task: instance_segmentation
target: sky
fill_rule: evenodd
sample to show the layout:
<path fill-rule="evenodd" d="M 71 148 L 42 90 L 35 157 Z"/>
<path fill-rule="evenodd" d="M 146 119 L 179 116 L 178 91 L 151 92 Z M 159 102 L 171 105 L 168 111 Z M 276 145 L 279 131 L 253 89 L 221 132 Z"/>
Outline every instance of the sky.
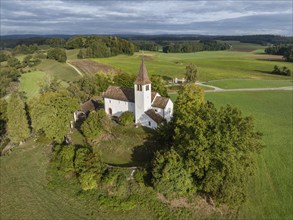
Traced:
<path fill-rule="evenodd" d="M 260 0 L 210 0 L 202 1 L 192 0 L 170 1 L 151 0 L 147 1 L 139 0 L 128 0 L 118 1 L 110 0 L 106 1 L 96 0 L 0 0 L 1 20 L 1 35 L 20 34 L 134 34 L 192 34 L 215 35 L 237 35 L 260 34 L 293 35 L 292 30 L 293 23 L 292 18 L 293 4 L 292 0 L 276 0 L 272 1 Z"/>

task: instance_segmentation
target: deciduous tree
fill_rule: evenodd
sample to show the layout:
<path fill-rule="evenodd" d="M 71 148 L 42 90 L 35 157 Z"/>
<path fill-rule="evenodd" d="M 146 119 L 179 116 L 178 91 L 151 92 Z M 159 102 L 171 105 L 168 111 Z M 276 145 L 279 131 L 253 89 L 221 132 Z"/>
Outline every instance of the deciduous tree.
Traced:
<path fill-rule="evenodd" d="M 164 81 L 162 77 L 158 75 L 154 75 L 152 76 L 151 77 L 152 87 L 152 91 L 158 92 L 161 96 L 168 97 L 168 94 L 166 86 L 166 81 Z"/>
<path fill-rule="evenodd" d="M 86 138 L 92 138 L 96 137 L 100 134 L 102 130 L 106 128 L 106 131 L 109 124 L 109 120 L 110 120 L 103 109 L 100 110 L 96 112 L 96 111 L 91 111 L 88 117 L 83 123 L 81 127 L 81 130 Z"/>
<path fill-rule="evenodd" d="M 20 99 L 19 95 L 15 93 L 13 93 L 10 98 L 8 103 L 7 110 L 7 116 L 8 120 L 7 125 L 7 130 L 9 139 L 14 143 L 19 143 L 23 141 L 29 137 L 30 133 L 29 124 L 28 125 L 27 115 L 25 110 L 25 106 L 24 102 Z"/>
<path fill-rule="evenodd" d="M 61 91 L 59 92 L 49 92 L 44 94 L 33 100 L 30 104 L 30 113 L 32 121 L 32 126 L 34 130 L 44 132 L 46 136 L 50 139 L 55 141 L 59 143 L 63 142 L 64 138 L 70 130 L 70 124 L 73 119 L 73 112 L 79 109 L 79 105 L 78 101 L 74 98 L 66 91 Z"/>
<path fill-rule="evenodd" d="M 185 76 L 186 82 L 196 82 L 198 77 L 198 70 L 196 65 L 191 63 L 192 64 L 187 65 L 186 67 L 186 71 Z"/>
<path fill-rule="evenodd" d="M 165 152 L 176 151 L 177 155 L 177 161 L 183 161 L 182 167 L 187 171 L 186 175 L 178 176 L 178 178 L 186 178 L 191 176 L 195 189 L 199 189 L 219 202 L 228 204 L 231 207 L 239 207 L 245 199 L 246 194 L 245 189 L 249 178 L 255 169 L 255 157 L 261 148 L 261 134 L 255 131 L 253 121 L 251 117 L 243 117 L 241 111 L 230 106 L 223 107 L 218 111 L 211 102 L 204 102 L 203 93 L 202 89 L 194 84 L 187 84 L 180 92 L 175 104 L 173 119 L 169 125 L 158 130 L 161 134 L 164 128 L 168 134 L 162 135 L 161 143 L 165 144 Z M 163 175 L 168 176 L 176 175 L 172 169 L 161 170 L 156 167 L 164 167 L 164 159 L 155 161 L 153 170 L 160 174 L 154 175 L 153 183 L 157 182 Z M 169 153 L 165 153 L 166 158 Z M 180 182 L 184 180 L 176 180 Z"/>

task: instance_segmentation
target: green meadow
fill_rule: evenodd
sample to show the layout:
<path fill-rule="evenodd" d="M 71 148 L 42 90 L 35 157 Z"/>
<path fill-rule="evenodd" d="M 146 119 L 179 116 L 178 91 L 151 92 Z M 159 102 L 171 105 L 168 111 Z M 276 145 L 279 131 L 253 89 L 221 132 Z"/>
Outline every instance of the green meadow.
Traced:
<path fill-rule="evenodd" d="M 279 79 L 283 80 L 290 79 L 290 77 L 273 75 L 271 73 L 275 65 L 286 66 L 293 71 L 292 64 L 278 59 L 272 61 L 270 55 L 266 55 L 264 54 L 260 55 L 254 52 L 222 51 L 207 51 L 192 53 L 170 53 L 150 52 L 148 51 L 144 53 L 144 59 L 150 75 L 156 74 L 164 76 L 170 79 L 177 77 L 179 78 L 184 77 L 185 71 L 185 66 L 190 63 L 195 63 L 198 67 L 200 81 L 204 81 L 222 79 Z M 141 60 L 142 52 L 136 53 L 132 56 L 120 55 L 115 57 L 94 59 L 94 61 L 110 65 L 123 71 L 133 74 L 137 74 Z"/>
<path fill-rule="evenodd" d="M 33 71 L 35 72 L 30 72 L 22 74 L 20 78 L 20 81 L 19 90 L 25 92 L 28 99 L 29 99 L 39 94 L 40 84 L 44 79 L 45 77 L 45 73 L 40 71 Z"/>
<path fill-rule="evenodd" d="M 44 72 L 54 77 L 59 80 L 66 81 L 73 81 L 78 80 L 81 76 L 71 67 L 68 64 L 64 63 L 60 63 L 54 60 L 49 60 L 45 59 L 47 60 L 42 60 L 41 64 L 39 64 L 36 68 L 36 69 Z"/>
<path fill-rule="evenodd" d="M 292 107 L 293 96 L 292 91 L 258 91 L 254 92 L 250 91 L 248 92 L 236 92 L 206 93 L 205 99 L 214 102 L 217 107 L 223 106 L 228 104 L 240 108 L 244 116 L 252 116 L 255 122 L 255 126 L 257 130 L 263 133 L 263 141 L 264 147 L 257 159 L 257 167 L 255 175 L 252 178 L 247 188 L 248 192 L 247 200 L 241 209 L 239 215 L 240 219 L 293 219 L 292 211 L 293 179 L 292 173 L 293 167 L 293 155 L 292 151 L 293 141 L 292 129 L 293 123 L 293 111 Z M 175 101 L 178 95 L 172 94 L 171 98 Z"/>
<path fill-rule="evenodd" d="M 215 86 L 224 89 L 229 89 L 248 88 L 269 88 L 288 87 L 293 86 L 293 82 L 291 78 L 291 80 L 253 80 L 241 79 L 237 80 L 235 79 L 233 80 L 223 80 L 206 82 L 205 84 Z"/>
<path fill-rule="evenodd" d="M 257 169 L 247 187 L 248 195 L 247 200 L 239 212 L 239 219 L 293 219 L 292 211 L 293 179 L 292 173 L 293 167 L 293 155 L 292 151 L 293 141 L 292 132 L 293 98 L 292 91 L 249 91 L 244 92 L 205 93 L 206 100 L 210 100 L 218 107 L 229 104 L 242 110 L 244 115 L 254 117 L 256 129 L 263 133 L 263 142 L 265 147 L 257 158 Z M 89 201 L 79 197 L 70 186 L 51 187 L 48 183 L 47 170 L 51 154 L 47 143 L 40 143 L 30 140 L 25 144 L 13 150 L 11 154 L 0 158 L 0 219 L 154 219 L 153 213 L 140 206 L 128 212 L 119 212 L 111 210 L 103 210 L 97 207 L 96 201 Z M 185 54 L 152 52 L 144 52 L 146 65 L 150 75 L 158 74 L 170 79 L 184 77 L 185 66 L 190 63 L 194 63 L 198 66 L 199 74 L 199 80 L 224 89 L 287 87 L 292 86 L 292 77 L 271 75 L 274 65 L 287 66 L 293 71 L 292 63 L 282 61 L 279 56 L 263 55 L 263 47 L 258 45 L 235 43 L 230 51 L 209 51 Z M 124 128 L 116 127 L 118 134 L 115 138 L 106 137 L 97 148 L 101 153 L 104 161 L 115 164 L 129 164 L 133 162 L 133 149 L 142 145 L 148 133 L 142 129 Z M 62 81 L 73 81 L 81 78 L 75 70 L 66 64 L 62 64 L 52 60 L 42 60 L 41 64 L 36 67 L 36 71 L 22 74 L 20 81 L 20 90 L 26 92 L 29 99 L 38 93 L 39 86 L 38 82 L 43 80 L 46 74 L 53 76 Z M 123 55 L 107 58 L 91 59 L 97 62 L 107 64 L 123 71 L 133 74 L 137 74 L 141 60 L 142 52 L 129 56 Z M 68 59 L 76 59 L 77 50 L 67 51 Z M 174 102 L 177 97 L 177 93 L 169 95 Z M 250 52 L 238 52 L 242 50 L 255 50 Z M 137 160 L 143 155 L 139 151 Z M 75 137 L 82 142 L 83 137 Z"/>

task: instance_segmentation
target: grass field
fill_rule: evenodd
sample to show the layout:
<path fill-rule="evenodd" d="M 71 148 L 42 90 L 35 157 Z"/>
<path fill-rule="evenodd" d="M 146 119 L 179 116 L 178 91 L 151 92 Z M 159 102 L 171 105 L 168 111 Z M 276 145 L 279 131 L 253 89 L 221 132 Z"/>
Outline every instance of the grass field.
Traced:
<path fill-rule="evenodd" d="M 40 71 L 33 71 L 35 72 L 30 72 L 22 74 L 20 78 L 20 81 L 19 90 L 25 92 L 28 99 L 29 99 L 39 94 L 40 82 L 44 79 L 45 75 L 45 73 Z"/>
<path fill-rule="evenodd" d="M 49 187 L 46 173 L 50 158 L 50 148 L 36 143 L 31 140 L 27 143 L 16 149 L 8 156 L 0 157 L 0 218 L 1 220 L 12 219 L 154 219 L 153 213 L 143 207 L 138 207 L 131 210 L 123 212 L 105 208 L 100 208 L 97 204 L 96 200 L 90 201 L 76 194 L 78 189 L 71 190 L 73 186 L 69 185 L 62 188 L 55 188 Z"/>
<path fill-rule="evenodd" d="M 67 61 L 68 60 L 73 60 L 77 59 L 77 55 L 80 49 L 73 49 L 69 50 L 66 50 Z"/>
<path fill-rule="evenodd" d="M 53 76 L 57 79 L 65 81 L 73 81 L 78 80 L 81 76 L 71 67 L 68 64 L 64 63 L 60 63 L 56 61 L 52 60 L 42 60 L 41 64 L 40 64 L 36 67 L 37 69 Z"/>
<path fill-rule="evenodd" d="M 293 82 L 292 79 L 290 80 L 223 80 L 211 82 L 207 82 L 204 84 L 215 86 L 224 89 L 228 89 L 247 88 L 269 88 L 286 87 L 293 86 Z"/>
<path fill-rule="evenodd" d="M 292 171 L 293 169 L 293 158 L 292 147 L 293 143 L 292 130 L 293 115 L 292 104 L 292 91 L 266 91 L 264 92 L 249 92 L 227 93 L 212 93 L 206 94 L 206 99 L 212 101 L 218 106 L 229 104 L 239 107 L 245 115 L 252 115 L 255 119 L 256 128 L 264 134 L 263 139 L 265 146 L 261 154 L 258 158 L 258 165 L 256 174 L 249 186 L 249 191 L 247 203 L 245 204 L 240 213 L 240 217 L 244 219 L 293 219 L 292 211 L 293 181 Z"/>
<path fill-rule="evenodd" d="M 257 170 L 248 187 L 248 199 L 241 209 L 239 215 L 240 219 L 293 219 L 292 209 L 293 181 L 293 155 L 292 148 L 293 144 L 292 91 L 259 91 L 253 92 L 206 93 L 206 98 L 219 106 L 230 104 L 241 109 L 245 115 L 252 115 L 255 120 L 256 128 L 264 134 L 263 139 L 265 147 L 257 159 Z M 71 192 L 70 187 L 58 188 L 53 189 L 49 187 L 46 173 L 50 158 L 50 149 L 32 140 L 13 151 L 9 156 L 0 157 L 0 219 L 154 219 L 154 214 L 149 210 L 139 207 L 127 212 L 117 212 L 97 207 L 96 201 L 86 200 Z M 258 46 L 235 43 L 232 51 L 203 52 L 183 54 L 168 54 L 152 52 L 145 52 L 145 60 L 149 74 L 158 74 L 168 77 L 183 77 L 186 64 L 193 62 L 199 67 L 199 81 L 216 80 L 222 80 L 206 83 L 223 88 L 259 88 L 292 86 L 292 78 L 288 77 L 269 74 L 275 65 L 286 66 L 292 69 L 292 63 L 280 61 L 280 57 L 262 54 L 263 48 Z M 101 151 L 103 160 L 108 163 L 119 164 L 128 164 L 134 162 L 133 148 L 138 150 L 136 158 L 141 161 L 145 149 L 140 148 L 148 136 L 142 128 L 136 129 L 118 126 L 116 129 L 119 134 L 114 138 L 106 137 L 96 149 Z M 35 95 L 38 88 L 37 81 L 42 79 L 45 74 L 50 74 L 61 80 L 68 81 L 73 81 L 81 78 L 74 69 L 65 64 L 50 60 L 43 60 L 41 64 L 36 67 L 39 71 L 23 74 L 20 84 L 21 90 L 27 92 L 29 97 Z M 103 63 L 133 74 L 137 74 L 141 60 L 139 52 L 132 56 L 121 55 L 114 57 L 91 60 Z M 68 59 L 74 59 L 78 50 L 67 51 Z M 171 99 L 175 100 L 178 94 L 170 94 Z M 251 52 L 238 52 L 245 50 L 255 50 Z M 83 141 L 78 135 L 73 138 Z"/>
<path fill-rule="evenodd" d="M 228 104 L 240 108 L 245 115 L 251 115 L 255 120 L 256 128 L 264 134 L 263 139 L 265 146 L 258 158 L 257 168 L 255 177 L 251 179 L 248 189 L 248 197 L 246 202 L 240 212 L 240 219 L 293 219 L 292 211 L 293 179 L 292 173 L 293 167 L 293 154 L 292 150 L 293 142 L 293 119 L 292 117 L 293 113 L 292 104 L 293 98 L 292 91 L 257 91 L 259 92 L 206 93 L 206 99 L 211 101 L 219 107 Z M 178 95 L 172 94 L 171 97 L 174 101 Z"/>
<path fill-rule="evenodd" d="M 252 52 L 222 51 L 203 51 L 205 52 L 189 53 L 168 53 L 170 54 L 155 52 L 145 52 L 145 61 L 149 75 L 158 74 L 166 77 L 167 78 L 184 77 L 185 70 L 185 66 L 190 63 L 194 63 L 198 66 L 199 74 L 199 80 L 202 81 L 231 78 L 260 79 L 289 79 L 285 76 L 278 76 L 270 74 L 274 67 L 273 65 L 286 66 L 293 71 L 292 65 L 290 63 L 282 61 L 272 61 L 270 55 L 263 54 L 260 60 L 259 55 Z M 121 55 L 113 57 L 107 58 L 92 59 L 98 62 L 107 64 L 132 74 L 137 74 L 141 60 L 141 53 L 136 53 L 132 56 Z M 268 60 L 264 58 L 268 56 Z"/>

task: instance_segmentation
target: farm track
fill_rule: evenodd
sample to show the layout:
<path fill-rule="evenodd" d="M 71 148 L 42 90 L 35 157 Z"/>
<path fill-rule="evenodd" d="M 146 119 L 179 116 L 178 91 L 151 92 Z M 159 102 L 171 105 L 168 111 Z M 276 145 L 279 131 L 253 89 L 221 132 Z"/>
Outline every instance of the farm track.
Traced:
<path fill-rule="evenodd" d="M 229 89 L 222 89 L 208 90 L 204 91 L 207 93 L 212 92 L 235 92 L 240 91 L 238 92 L 245 91 L 292 91 L 293 89 L 293 87 L 279 87 L 277 88 L 251 88 Z"/>
<path fill-rule="evenodd" d="M 263 88 L 247 88 L 229 89 L 224 89 L 214 86 L 209 85 L 199 82 L 198 82 L 195 84 L 202 86 L 208 87 L 211 88 L 215 89 L 213 90 L 208 90 L 204 91 L 207 93 L 212 92 L 229 92 L 246 91 L 272 91 L 276 90 L 281 91 L 288 91 L 293 90 L 293 87 L 291 86 L 285 87 L 281 87 Z"/>
<path fill-rule="evenodd" d="M 79 75 L 83 76 L 83 73 L 77 68 L 73 65 L 71 64 L 67 61 L 65 62 L 71 67 L 76 70 L 76 71 Z"/>
<path fill-rule="evenodd" d="M 291 86 L 285 87 L 281 87 L 263 88 L 247 88 L 229 89 L 223 89 L 215 86 L 207 85 L 203 83 L 199 82 L 196 83 L 196 84 L 201 86 L 208 87 L 213 89 L 215 90 L 205 90 L 205 93 L 223 92 L 234 92 L 251 91 L 292 91 L 293 89 L 293 87 Z M 169 92 L 169 94 L 177 94 L 177 92 Z"/>

